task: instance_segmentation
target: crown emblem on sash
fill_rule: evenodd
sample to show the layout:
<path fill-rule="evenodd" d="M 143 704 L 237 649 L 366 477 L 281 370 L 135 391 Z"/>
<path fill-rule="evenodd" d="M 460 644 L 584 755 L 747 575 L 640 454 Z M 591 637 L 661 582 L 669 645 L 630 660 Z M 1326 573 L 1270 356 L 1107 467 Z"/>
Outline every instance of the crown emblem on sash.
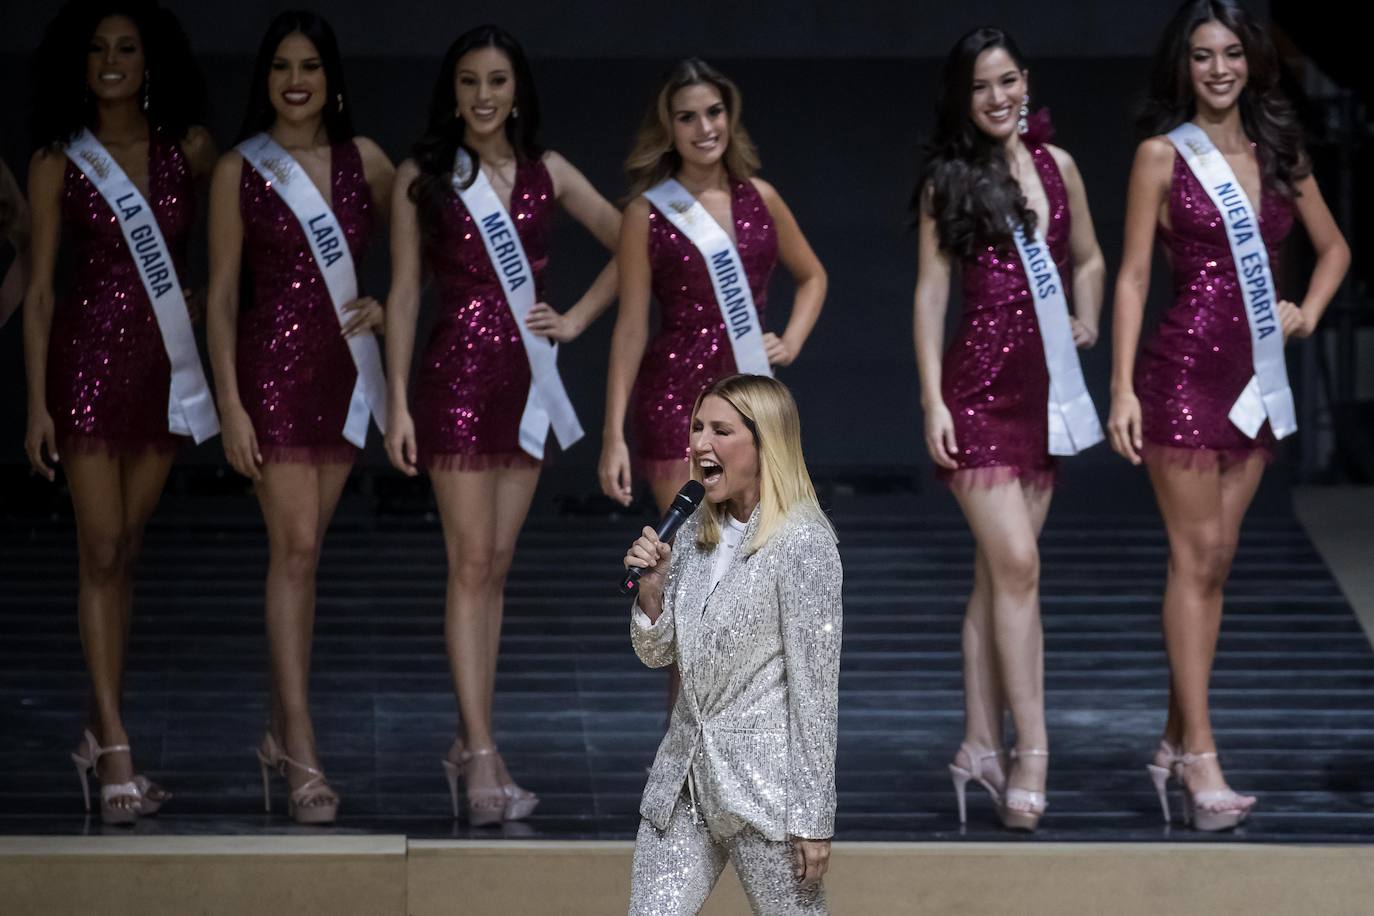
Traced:
<path fill-rule="evenodd" d="M 1186 138 L 1183 142 L 1192 152 L 1200 158 L 1210 155 L 1211 149 L 1206 145 L 1193 138 Z"/>
<path fill-rule="evenodd" d="M 669 202 L 669 207 L 689 224 L 695 223 L 697 216 L 695 205 L 696 201 L 673 200 Z"/>
<path fill-rule="evenodd" d="M 458 183 L 466 186 L 470 181 L 473 175 L 473 165 L 471 156 L 460 146 L 455 155 L 453 170 L 454 177 Z"/>
<path fill-rule="evenodd" d="M 288 161 L 284 161 L 278 157 L 267 157 L 262 160 L 262 167 L 268 171 L 276 178 L 279 183 L 286 183 L 290 180 L 292 169 L 292 163 Z"/>
<path fill-rule="evenodd" d="M 80 158 L 87 162 L 102 180 L 108 178 L 110 170 L 108 158 L 95 151 L 87 149 L 83 149 L 77 154 Z"/>

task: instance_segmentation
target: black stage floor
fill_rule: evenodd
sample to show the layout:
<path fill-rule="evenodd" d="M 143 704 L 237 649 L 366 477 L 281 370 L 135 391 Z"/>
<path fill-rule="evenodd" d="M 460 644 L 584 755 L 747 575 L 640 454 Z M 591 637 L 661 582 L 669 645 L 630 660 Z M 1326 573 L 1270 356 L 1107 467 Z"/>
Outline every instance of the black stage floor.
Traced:
<path fill-rule="evenodd" d="M 452 820 L 440 765 L 456 716 L 440 637 L 444 571 L 440 532 L 421 490 L 388 491 L 386 479 L 350 491 L 326 545 L 320 579 L 313 698 L 322 758 L 343 802 L 340 823 L 320 833 L 400 833 L 415 837 L 627 839 L 634 835 L 638 797 L 662 726 L 663 674 L 641 668 L 628 644 L 625 606 L 610 590 L 619 556 L 639 520 L 580 514 L 541 491 L 512 572 L 497 698 L 497 736 L 515 776 L 545 798 L 536 815 L 524 824 L 476 831 Z M 947 494 L 866 486 L 834 481 L 825 491 L 841 536 L 846 575 L 837 834 L 843 840 L 1005 840 L 983 795 L 974 795 L 968 831 L 960 833 L 945 765 L 961 737 L 959 623 L 970 573 L 970 542 Z M 1274 485 L 1247 522 L 1231 585 L 1214 686 L 1215 723 L 1228 774 L 1237 787 L 1261 796 L 1256 815 L 1229 839 L 1270 842 L 1374 842 L 1374 656 L 1342 594 Z M 261 601 L 265 548 L 255 504 L 247 494 L 204 493 L 195 483 L 167 496 L 148 533 L 138 592 L 126 714 L 140 766 L 178 793 L 163 814 L 134 828 L 148 834 L 312 833 L 262 811 L 254 747 L 264 720 L 265 669 Z M 1103 485 L 1072 484 L 1051 516 L 1042 551 L 1052 761 L 1049 812 L 1036 839 L 1061 841 L 1192 840 L 1198 835 L 1164 828 L 1144 767 L 1162 723 L 1166 671 L 1157 622 L 1166 546 L 1138 474 Z M 74 543 L 68 511 L 59 496 L 5 509 L 0 545 L 0 834 L 127 833 L 84 817 L 69 755 L 81 730 L 85 685 L 74 614 Z M 1104 491 L 1122 508 L 1099 508 Z"/>

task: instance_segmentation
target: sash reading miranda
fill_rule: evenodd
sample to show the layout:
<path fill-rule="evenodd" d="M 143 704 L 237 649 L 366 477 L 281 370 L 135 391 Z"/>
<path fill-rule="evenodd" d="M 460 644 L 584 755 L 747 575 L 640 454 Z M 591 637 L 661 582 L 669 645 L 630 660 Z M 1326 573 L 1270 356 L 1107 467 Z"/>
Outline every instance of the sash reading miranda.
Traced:
<path fill-rule="evenodd" d="M 89 130 L 83 130 L 65 149 L 67 157 L 80 169 L 109 205 L 115 215 L 150 301 L 171 367 L 167 426 L 172 434 L 192 436 L 198 444 L 218 433 L 219 426 L 214 403 L 202 368 L 183 290 L 169 249 L 151 207 L 128 176 Z"/>
<path fill-rule="evenodd" d="M 697 247 L 705 260 L 718 304 L 727 329 L 737 368 L 740 373 L 772 376 L 763 343 L 761 326 L 747 275 L 735 246 L 726 232 L 685 187 L 674 179 L 670 178 L 645 192 L 645 197 L 681 232 Z"/>
<path fill-rule="evenodd" d="M 519 429 L 520 447 L 536 459 L 543 460 L 548 429 L 552 427 L 561 448 L 566 449 L 585 435 L 557 370 L 557 344 L 532 332 L 526 325 L 526 317 L 536 303 L 535 282 L 531 266 L 510 216 L 484 173 L 473 165 L 471 157 L 461 146 L 455 155 L 452 186 L 475 221 L 492 265 L 514 318 L 531 368 L 531 385 Z M 471 175 L 472 182 L 463 187 Z"/>
<path fill-rule="evenodd" d="M 236 148 L 284 202 L 299 222 L 327 288 L 340 325 L 345 325 L 350 318 L 343 308 L 358 298 L 356 270 L 342 227 L 315 185 L 291 155 L 265 132 L 242 142 Z M 374 418 L 380 431 L 386 431 L 386 390 L 379 345 L 373 333 L 358 333 L 346 339 L 357 373 L 357 379 L 351 396 L 348 413 L 342 433 L 345 439 L 360 449 L 365 446 L 369 414 Z"/>
<path fill-rule="evenodd" d="M 1024 227 L 1013 227 L 1013 235 L 1034 304 L 1050 381 L 1048 407 L 1048 449 L 1050 454 L 1067 456 L 1076 454 L 1104 439 L 1097 413 L 1087 390 L 1072 333 L 1067 302 L 1061 277 L 1044 237 L 1037 227 L 1033 237 L 1026 237 Z"/>
<path fill-rule="evenodd" d="M 1296 410 L 1284 360 L 1284 338 L 1278 321 L 1276 289 L 1265 244 L 1252 206 L 1225 158 L 1201 128 L 1186 121 L 1167 135 L 1222 216 L 1235 266 L 1251 334 L 1254 373 L 1227 415 L 1231 422 L 1251 439 L 1256 436 L 1267 417 L 1275 437 L 1281 439 L 1297 431 Z"/>

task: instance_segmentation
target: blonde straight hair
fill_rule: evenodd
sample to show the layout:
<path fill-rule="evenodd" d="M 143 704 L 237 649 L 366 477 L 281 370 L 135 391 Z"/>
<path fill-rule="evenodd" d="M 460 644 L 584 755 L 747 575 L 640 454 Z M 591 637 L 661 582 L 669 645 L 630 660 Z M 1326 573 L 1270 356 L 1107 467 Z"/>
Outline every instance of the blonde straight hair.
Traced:
<path fill-rule="evenodd" d="M 739 413 L 753 436 L 758 455 L 760 486 L 760 521 L 754 536 L 741 550 L 747 556 L 762 548 L 793 511 L 800 508 L 814 514 L 835 538 L 833 527 L 821 508 L 803 456 L 798 411 L 789 389 L 779 381 L 767 376 L 738 374 L 718 380 L 699 395 L 693 409 L 694 419 L 706 397 L 715 396 L 727 402 Z M 720 543 L 723 518 L 728 511 L 725 503 L 702 506 L 697 542 L 702 548 L 713 549 Z M 691 462 L 691 476 L 700 482 L 703 473 L 694 455 Z"/>
<path fill-rule="evenodd" d="M 760 167 L 758 152 L 741 122 L 742 96 L 735 84 L 700 58 L 688 58 L 677 63 L 666 77 L 653 103 L 645 115 L 625 164 L 629 187 L 628 202 L 675 174 L 681 166 L 681 158 L 674 145 L 671 103 L 674 95 L 682 89 L 697 85 L 709 85 L 719 92 L 728 114 L 728 137 L 723 163 L 728 174 L 737 180 L 748 180 Z"/>

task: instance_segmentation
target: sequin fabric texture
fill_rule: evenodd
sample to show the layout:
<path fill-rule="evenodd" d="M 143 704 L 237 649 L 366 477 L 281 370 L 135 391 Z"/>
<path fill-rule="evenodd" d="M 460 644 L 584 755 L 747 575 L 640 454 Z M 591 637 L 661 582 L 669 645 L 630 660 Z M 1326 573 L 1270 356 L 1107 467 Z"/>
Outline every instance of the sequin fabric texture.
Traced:
<path fill-rule="evenodd" d="M 666 830 L 685 783 L 713 837 L 723 840 L 749 827 L 768 840 L 781 841 L 793 836 L 820 839 L 832 836 L 835 805 L 835 752 L 841 632 L 841 565 L 832 532 L 810 511 L 798 508 L 759 550 L 751 550 L 761 514 L 757 509 L 748 523 L 743 544 L 715 589 L 710 589 L 715 552 L 696 545 L 699 515 L 688 521 L 676 538 L 664 591 L 662 615 L 652 625 L 638 608 L 631 613 L 631 639 L 638 657 L 651 668 L 678 663 L 683 685 L 644 791 L 640 813 L 657 830 Z"/>
<path fill-rule="evenodd" d="M 942 363 L 942 396 L 952 415 L 958 451 L 958 470 L 936 469 L 940 479 L 956 487 L 985 485 L 1017 479 L 1030 486 L 1045 487 L 1053 485 L 1055 463 L 1048 451 L 1048 407 L 1049 377 L 1034 305 L 1023 266 L 1014 245 L 1009 241 L 999 246 L 988 246 L 962 264 L 962 308 L 960 325 Z M 1028 144 L 1049 205 L 1048 225 L 1037 226 L 1044 235 L 1067 292 L 1071 290 L 1070 213 L 1064 181 L 1050 151 L 1041 143 Z"/>
<path fill-rule="evenodd" d="M 823 885 L 804 888 L 793 874 L 792 844 L 764 839 L 757 831 L 747 828 L 722 841 L 712 837 L 695 805 L 687 798 L 681 798 L 666 829 L 661 830 L 643 819 L 638 831 L 632 868 L 630 916 L 689 916 L 698 912 L 714 887 L 727 861 L 733 864 L 753 913 L 771 916 L 821 916 L 828 911 Z"/>
<path fill-rule="evenodd" d="M 69 246 L 71 275 L 70 291 L 56 303 L 50 335 L 47 372 L 47 399 L 61 451 L 102 450 L 112 454 L 127 454 L 149 449 L 172 451 L 184 440 L 168 432 L 170 365 L 153 309 L 114 213 L 94 185 L 68 160 L 64 177 L 61 207 L 63 241 Z M 177 143 L 155 130 L 149 140 L 148 181 L 149 201 L 184 283 L 186 244 L 195 216 L 195 185 L 190 166 Z"/>
<path fill-rule="evenodd" d="M 1229 421 L 1228 412 L 1253 374 L 1252 351 L 1249 326 L 1223 219 L 1182 157 L 1175 156 L 1168 203 L 1169 227 L 1159 226 L 1160 238 L 1170 259 L 1175 298 L 1139 357 L 1134 384 L 1141 405 L 1145 460 L 1181 463 L 1194 467 L 1216 467 L 1245 459 L 1256 451 L 1270 459 L 1276 445 L 1267 420 L 1256 439 L 1250 439 Z M 1273 269 L 1278 265 L 1278 249 L 1291 229 L 1294 216 L 1292 203 L 1275 188 L 1262 189 L 1259 223 Z"/>
<path fill-rule="evenodd" d="M 245 160 L 240 185 L 244 261 L 250 277 L 251 291 L 248 301 L 241 303 L 237 344 L 237 371 L 240 398 L 252 421 L 265 461 L 321 464 L 353 461 L 357 451 L 342 435 L 357 374 L 332 301 L 301 224 L 273 187 Z M 355 263 L 360 262 L 373 228 L 372 201 L 357 146 L 351 140 L 331 147 L 331 208 L 343 232 Z"/>
<path fill-rule="evenodd" d="M 652 480 L 685 476 L 690 416 L 697 395 L 712 383 L 737 371 L 730 343 L 705 260 L 696 246 L 651 205 L 650 210 L 649 247 L 653 295 L 659 306 L 659 327 L 646 349 L 629 405 L 638 473 Z M 761 324 L 765 322 L 767 288 L 777 259 L 777 233 L 770 213 L 752 182 L 731 180 L 731 203 L 737 251 L 748 279 Z"/>
<path fill-rule="evenodd" d="M 538 463 L 519 447 L 519 428 L 531 385 L 529 361 L 518 328 L 480 234 L 461 198 L 453 192 L 447 200 L 439 229 L 425 244 L 425 257 L 439 288 L 439 318 L 423 351 L 415 385 L 413 412 L 421 463 L 435 470 L 478 470 L 493 466 L 532 465 Z M 512 189 L 510 214 L 535 277 L 537 302 L 545 299 L 545 275 L 549 260 L 549 239 L 557 209 L 552 180 L 543 162 L 535 160 L 519 163 Z"/>

